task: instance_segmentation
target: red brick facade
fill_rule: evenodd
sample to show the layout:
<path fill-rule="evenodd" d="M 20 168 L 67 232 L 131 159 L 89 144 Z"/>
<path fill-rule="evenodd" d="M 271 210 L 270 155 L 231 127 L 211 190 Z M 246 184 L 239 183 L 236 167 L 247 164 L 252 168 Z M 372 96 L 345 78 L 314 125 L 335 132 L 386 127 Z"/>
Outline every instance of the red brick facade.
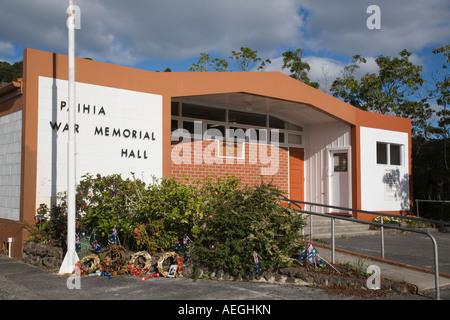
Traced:
<path fill-rule="evenodd" d="M 288 195 L 289 189 L 289 153 L 288 148 L 268 145 L 245 144 L 245 155 L 244 159 L 224 158 L 217 156 L 217 141 L 204 140 L 187 143 L 172 144 L 171 175 L 180 181 L 184 181 L 186 176 L 190 179 L 203 179 L 209 176 L 219 176 L 232 175 L 240 178 L 243 184 L 248 185 L 260 184 L 262 178 L 265 183 L 272 182 L 280 189 Z M 263 170 L 272 174 L 262 175 Z M 187 151 L 191 154 L 182 154 Z"/>

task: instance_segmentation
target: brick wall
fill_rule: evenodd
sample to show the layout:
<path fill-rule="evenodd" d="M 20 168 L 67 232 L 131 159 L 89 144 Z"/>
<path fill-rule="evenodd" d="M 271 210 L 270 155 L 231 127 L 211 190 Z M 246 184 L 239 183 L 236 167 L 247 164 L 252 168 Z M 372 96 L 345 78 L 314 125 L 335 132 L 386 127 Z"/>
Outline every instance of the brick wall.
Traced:
<path fill-rule="evenodd" d="M 20 194 L 21 172 L 21 152 L 22 130 L 22 111 L 17 111 L 0 117 L 0 218 L 19 221 L 20 217 Z"/>
<path fill-rule="evenodd" d="M 233 175 L 239 177 L 243 184 L 252 185 L 259 184 L 262 176 L 264 182 L 273 182 L 281 190 L 288 193 L 289 189 L 289 153 L 287 148 L 278 147 L 269 145 L 261 145 L 245 143 L 244 152 L 246 156 L 242 159 L 218 157 L 218 150 L 219 145 L 216 141 L 205 140 L 183 143 L 172 143 L 171 175 L 180 181 L 185 181 L 184 177 L 185 175 L 191 179 L 198 179 L 202 180 L 208 176 L 218 176 Z"/>

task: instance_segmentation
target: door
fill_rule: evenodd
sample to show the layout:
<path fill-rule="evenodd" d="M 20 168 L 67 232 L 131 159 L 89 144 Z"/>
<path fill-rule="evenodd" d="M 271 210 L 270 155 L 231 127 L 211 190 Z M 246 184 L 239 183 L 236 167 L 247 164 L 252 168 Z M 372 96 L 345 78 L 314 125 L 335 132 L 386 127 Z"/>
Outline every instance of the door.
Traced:
<path fill-rule="evenodd" d="M 329 204 L 333 206 L 345 207 L 346 208 L 350 207 L 349 170 L 349 154 L 348 150 L 344 149 L 345 150 L 333 150 L 329 151 L 330 153 L 329 178 Z M 343 210 L 331 208 L 329 212 L 334 213 L 350 213 L 346 210 Z"/>
<path fill-rule="evenodd" d="M 299 148 L 289 147 L 289 187 L 290 199 L 293 200 L 304 201 L 304 148 Z"/>

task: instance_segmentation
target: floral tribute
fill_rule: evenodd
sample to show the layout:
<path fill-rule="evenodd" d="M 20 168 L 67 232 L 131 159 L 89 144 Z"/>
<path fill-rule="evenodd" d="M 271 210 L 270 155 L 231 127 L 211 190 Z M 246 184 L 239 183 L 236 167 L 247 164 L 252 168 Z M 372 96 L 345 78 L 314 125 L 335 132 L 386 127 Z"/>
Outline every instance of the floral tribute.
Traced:
<path fill-rule="evenodd" d="M 141 251 L 132 255 L 127 269 L 126 272 L 127 273 L 134 276 L 142 276 L 146 274 L 147 274 L 151 267 L 151 256 L 148 252 L 142 251 Z M 143 267 L 140 267 L 136 265 L 136 261 L 138 257 L 142 257 L 141 256 L 145 258 L 146 261 Z"/>

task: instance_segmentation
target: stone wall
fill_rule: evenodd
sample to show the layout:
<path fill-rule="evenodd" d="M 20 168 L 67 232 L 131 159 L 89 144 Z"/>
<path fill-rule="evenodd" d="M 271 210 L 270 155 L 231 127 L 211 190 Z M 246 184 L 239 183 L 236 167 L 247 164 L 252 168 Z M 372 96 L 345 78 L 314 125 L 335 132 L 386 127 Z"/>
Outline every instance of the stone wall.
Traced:
<path fill-rule="evenodd" d="M 24 262 L 33 265 L 44 268 L 48 270 L 57 270 L 62 263 L 63 257 L 63 252 L 62 248 L 58 247 L 53 247 L 45 244 L 33 242 L 26 242 L 23 247 L 23 252 L 22 257 Z"/>

